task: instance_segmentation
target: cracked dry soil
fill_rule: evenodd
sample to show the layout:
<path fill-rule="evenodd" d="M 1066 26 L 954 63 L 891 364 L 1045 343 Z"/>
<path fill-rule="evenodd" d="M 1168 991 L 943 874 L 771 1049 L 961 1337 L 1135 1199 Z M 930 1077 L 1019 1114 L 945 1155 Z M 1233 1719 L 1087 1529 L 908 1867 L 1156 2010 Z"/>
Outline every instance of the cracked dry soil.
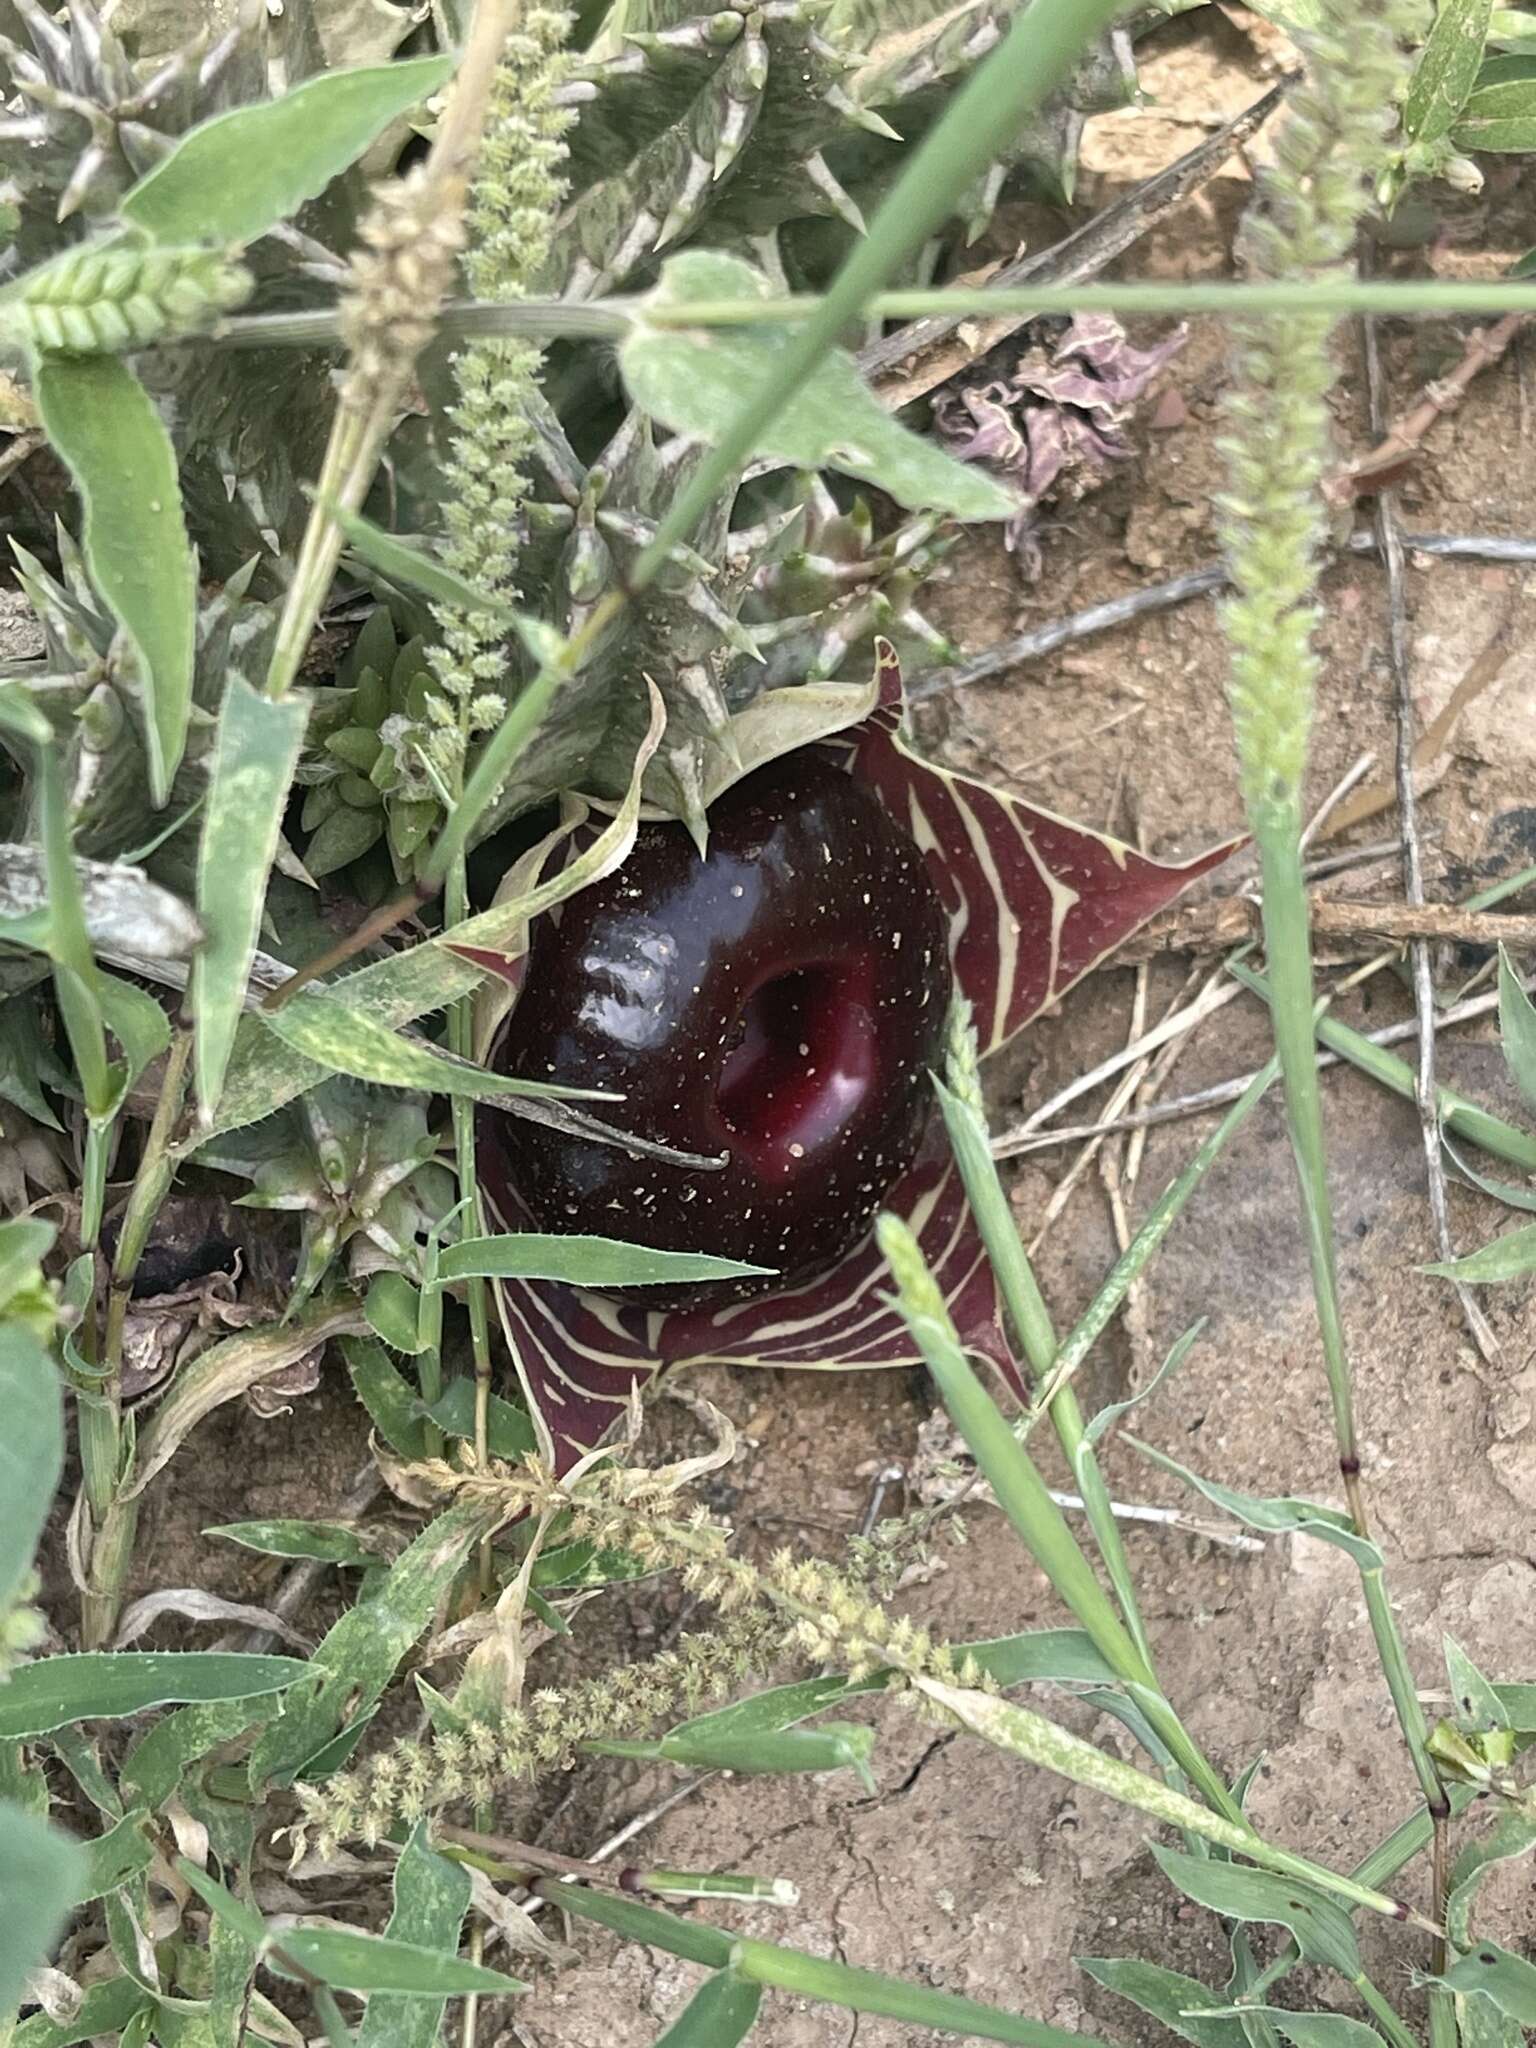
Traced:
<path fill-rule="evenodd" d="M 798 1907 L 715 1916 L 744 1930 L 1129 2042 L 1169 2037 L 1083 1977 L 1074 1955 L 1141 1955 L 1221 1985 L 1226 1949 L 1213 1917 L 1175 1897 L 1152 1866 L 1142 1821 L 885 1702 L 864 1708 L 880 1725 L 874 1798 L 851 1780 L 709 1782 L 627 1852 L 651 1863 L 784 1875 L 801 1888 Z M 1536 1356 L 1529 1285 L 1483 1291 L 1503 1355 L 1490 1367 L 1471 1348 L 1450 1290 L 1414 1271 L 1433 1251 L 1413 1110 L 1339 1070 L 1325 1087 L 1366 1478 L 1418 1683 L 1436 1687 L 1445 1630 L 1497 1679 L 1536 1678 Z M 1231 1775 L 1263 1756 L 1251 1806 L 1266 1831 L 1322 1860 L 1349 1865 L 1409 1809 L 1415 1798 L 1348 1560 L 1325 1547 L 1282 1541 L 1239 1555 L 1185 1532 L 1131 1524 L 1127 1536 L 1163 1680 L 1200 1740 Z M 1120 1396 L 1193 1320 L 1208 1319 L 1184 1369 L 1138 1416 L 1139 1433 L 1199 1470 L 1251 1491 L 1337 1497 L 1332 1440 L 1282 1117 L 1273 1099 L 1252 1116 L 1152 1268 L 1139 1343 L 1115 1325 L 1084 1374 L 1089 1406 Z M 925 714 L 927 744 L 1069 814 L 1143 832 L 1156 853 L 1190 852 L 1239 825 L 1216 612 L 1202 601 L 1032 665 Z M 1223 341 L 1205 323 L 1166 373 L 1160 427 L 1141 419 L 1137 462 L 1053 524 L 1042 582 L 1028 589 L 998 541 L 969 539 L 938 607 L 966 650 L 1210 559 Z M 1510 621 L 1515 653 L 1432 770 L 1423 809 L 1430 894 L 1448 897 L 1536 858 L 1536 603 L 1515 569 L 1411 560 L 1408 583 L 1415 690 L 1427 722 L 1499 624 Z M 916 1378 L 707 1374 L 695 1382 L 741 1426 L 744 1457 L 714 1484 L 750 1547 L 794 1543 L 830 1553 L 861 1523 L 875 1469 L 911 1460 L 931 1402 Z M 334 1513 L 364 1452 L 361 1421 L 335 1384 L 265 1425 L 227 1411 L 146 1514 L 135 1589 L 188 1581 L 253 1598 L 249 1560 L 216 1555 L 194 1532 L 237 1516 Z M 1098 206 L 1265 88 L 1285 54 L 1235 7 L 1171 23 L 1149 43 L 1144 78 L 1156 106 L 1093 124 L 1083 198 Z M 1399 498 L 1407 528 L 1536 534 L 1526 366 L 1517 348 L 1430 437 Z M 646 2048 L 686 2002 L 700 1972 L 581 1928 L 582 1960 L 500 2017 L 507 2048 Z M 1364 749 L 1391 763 L 1382 578 L 1359 558 L 1328 573 L 1312 795 L 1319 801 Z M 968 1545 L 904 1599 L 909 1611 L 954 1640 L 1058 1624 L 1065 1618 L 994 1510 L 970 1509 Z M 989 1077 L 997 1121 L 1013 1120 L 1124 1042 L 1134 975 L 1111 968 L 1030 1031 Z M 596 1760 L 534 1797 L 509 1799 L 500 1824 L 579 1855 L 668 1789 L 667 1776 Z M 1039 1251 L 1040 1278 L 1063 1326 L 1081 1309 L 1117 1252 L 1103 1186 L 1091 1168 Z M 1137 270 L 1166 278 L 1225 274 L 1248 175 L 1236 162 L 1136 252 Z M 1516 171 L 1448 221 L 1435 267 L 1492 274 L 1534 239 L 1529 171 Z M 926 2035 L 771 1995 L 753 2038 L 765 2048 L 896 2048 Z M 1243 997 L 1193 1035 L 1169 1085 L 1177 1094 L 1251 1069 L 1268 1049 L 1258 1006 Z M 673 1593 L 619 1588 L 585 1613 L 579 1637 L 643 1656 L 682 1620 Z M 1491 1031 L 1478 1025 L 1441 1038 L 1442 1077 L 1516 1116 Z M 1460 353 L 1461 334 L 1433 325 L 1385 337 L 1396 405 Z M 1203 1120 L 1153 1129 L 1131 1210 L 1138 1219 L 1209 1127 Z M 1516 1942 L 1536 1931 L 1528 1880 L 1515 1867 L 1488 1882 L 1482 1924 Z M 1010 1172 L 1012 1198 L 1027 1237 L 1074 1154 L 1038 1153 Z M 1116 1498 L 1181 1505 L 1175 1482 L 1116 1444 L 1107 1463 Z M 1415 1938 L 1367 1925 L 1367 1963 L 1390 1994 L 1407 1995 Z M 1487 1198 L 1453 1185 L 1452 1227 L 1462 1250 L 1507 1224 Z M 1403 986 L 1388 972 L 1343 1012 L 1368 1027 L 1408 1014 Z M 1358 364 L 1350 354 L 1337 406 L 1341 445 L 1365 446 Z M 1123 1754 L 1118 1725 L 1062 1695 L 1047 1710 Z M 1390 858 L 1328 885 L 1356 898 L 1400 894 Z M 1151 1016 L 1175 999 L 1190 963 L 1162 957 L 1150 969 Z M 1336 2002 L 1340 1984 L 1293 1976 L 1288 2001 Z M 1009 226 L 1043 245 L 1061 220 L 1027 211 Z M 1454 984 L 1477 962 L 1452 955 L 1436 966 Z M 1426 1875 L 1414 1868 L 1401 1889 L 1422 1905 Z M 1382 839 L 1380 819 L 1343 843 Z"/>

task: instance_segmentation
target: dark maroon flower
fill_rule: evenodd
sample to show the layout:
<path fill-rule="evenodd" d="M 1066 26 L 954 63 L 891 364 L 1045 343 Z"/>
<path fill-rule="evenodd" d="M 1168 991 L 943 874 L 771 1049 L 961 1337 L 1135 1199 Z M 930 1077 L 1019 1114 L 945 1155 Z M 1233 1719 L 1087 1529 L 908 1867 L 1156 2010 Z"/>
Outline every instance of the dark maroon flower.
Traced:
<path fill-rule="evenodd" d="M 924 1017 L 942 1018 L 951 980 L 972 1006 L 981 1054 L 993 1053 L 1190 882 L 1228 856 L 1230 842 L 1178 867 L 1161 864 L 1114 840 L 918 758 L 904 738 L 901 674 L 892 648 L 880 641 L 875 684 L 847 727 L 763 770 L 774 751 L 755 730 L 750 755 L 765 801 L 732 806 L 720 831 L 746 857 L 772 846 L 786 786 L 824 793 L 828 777 L 844 776 L 883 810 L 894 840 L 920 858 L 930 889 L 911 903 L 937 899 L 947 933 L 949 968 L 936 961 Z M 802 971 L 832 977 L 867 937 L 856 928 L 831 951 L 818 942 L 814 914 L 771 919 L 761 953 L 720 967 L 718 1025 L 731 1042 L 704 1051 L 713 1086 L 694 1098 L 682 1070 L 627 1059 L 608 1032 L 599 1048 L 578 1015 L 560 1018 L 578 983 L 594 1001 L 638 963 L 625 942 L 624 889 L 640 890 L 630 907 L 665 912 L 646 927 L 650 938 L 674 938 L 701 868 L 689 841 L 669 827 L 655 854 L 647 841 L 607 880 L 571 897 L 555 915 L 583 935 L 579 947 L 549 946 L 537 928 L 523 954 L 471 954 L 515 991 L 501 1058 L 555 1044 L 561 1080 L 628 1085 L 631 1100 L 604 1118 L 695 1151 L 701 1123 L 759 1098 L 776 1072 L 796 1086 L 809 1060 L 801 1030 L 818 992 L 793 980 Z M 918 1358 L 906 1325 L 886 1301 L 888 1278 L 860 1201 L 858 1230 L 827 1241 L 830 1270 L 807 1272 L 793 1228 L 786 1258 L 757 1259 L 790 1271 L 771 1293 L 665 1307 L 545 1282 L 497 1282 L 503 1325 L 531 1407 L 543 1419 L 562 1467 L 603 1439 L 636 1387 L 665 1365 L 708 1362 L 847 1369 L 912 1365 Z M 911 1036 L 909 1065 L 885 1078 L 894 1098 L 887 1144 L 910 1159 L 873 1201 L 902 1215 L 919 1239 L 966 1343 L 1012 1372 L 991 1271 L 936 1114 L 921 1113 L 936 1042 L 926 1021 Z M 513 1146 L 483 1119 L 483 1192 L 494 1229 L 526 1229 L 530 1207 L 544 1228 L 563 1227 L 748 1258 L 761 1250 L 725 1197 L 700 1194 L 663 1221 L 634 1192 L 601 1219 L 616 1161 L 632 1172 L 633 1161 L 613 1148 L 546 1149 L 532 1169 L 508 1171 Z M 724 1146 L 734 1153 L 721 1187 L 740 1191 L 751 1151 L 793 1145 L 794 1102 L 740 1109 L 748 1129 Z M 816 890 L 791 833 L 780 848 L 795 863 L 786 883 Z M 841 1029 L 838 1002 L 827 1001 L 819 1028 Z M 662 1188 L 649 1164 L 630 1189 Z M 543 978 L 517 995 L 529 962 Z M 726 890 L 748 882 L 721 865 Z M 871 903 L 874 932 L 890 927 Z M 811 942 L 801 958 L 797 923 Z"/>

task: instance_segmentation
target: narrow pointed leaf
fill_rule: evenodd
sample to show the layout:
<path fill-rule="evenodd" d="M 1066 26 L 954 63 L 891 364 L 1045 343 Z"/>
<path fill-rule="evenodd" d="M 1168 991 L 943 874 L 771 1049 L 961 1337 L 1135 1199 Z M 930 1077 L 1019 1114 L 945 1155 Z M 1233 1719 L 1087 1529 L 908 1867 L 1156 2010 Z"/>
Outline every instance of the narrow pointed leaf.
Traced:
<path fill-rule="evenodd" d="M 1504 80 L 1475 89 L 1462 109 L 1450 134 L 1457 149 L 1495 153 L 1526 153 L 1536 147 L 1536 79 L 1522 78 Z"/>
<path fill-rule="evenodd" d="M 426 1457 L 425 1418 L 420 1396 L 399 1371 L 380 1344 L 370 1338 L 343 1337 L 341 1347 L 354 1388 L 378 1435 L 403 1458 L 416 1462 Z"/>
<path fill-rule="evenodd" d="M 351 1929 L 306 1927 L 281 1929 L 268 1956 L 268 1966 L 288 1976 L 297 1972 L 335 1988 L 435 1999 L 464 1994 L 501 1995 L 526 1989 L 524 1984 L 499 1972 L 417 1944 Z"/>
<path fill-rule="evenodd" d="M 1189 1898 L 1231 1919 L 1269 1922 L 1286 1927 L 1296 1941 L 1304 1959 L 1328 1965 L 1353 1980 L 1361 1971 L 1362 1962 L 1352 1921 L 1343 1906 L 1293 1879 L 1233 1862 L 1201 1857 L 1153 1845 L 1153 1853 L 1168 1879 Z"/>
<path fill-rule="evenodd" d="M 1241 2020 L 1231 2013 L 1231 2000 L 1174 1971 L 1142 1959 L 1078 1957 L 1076 1962 L 1094 1981 L 1138 2006 L 1174 2033 L 1195 2044 L 1195 2048 L 1246 2048 L 1247 2039 Z"/>
<path fill-rule="evenodd" d="M 266 1942 L 267 1930 L 263 1916 L 257 1908 L 241 1899 L 188 1858 L 180 1855 L 176 1860 L 181 1875 L 212 1913 L 239 1934 L 251 1949 L 258 1949 Z"/>
<path fill-rule="evenodd" d="M 41 355 L 34 368 L 33 395 L 50 441 L 71 472 L 84 512 L 83 548 L 91 578 L 135 648 L 144 690 L 151 798 L 157 808 L 165 803 L 183 752 L 191 704 L 197 594 L 195 563 L 184 520 L 175 450 L 155 405 L 124 361 L 111 356 L 72 357 Z"/>
<path fill-rule="evenodd" d="M 64 1448 L 63 1403 L 58 1373 L 51 1359 L 24 1327 L 13 1321 L 0 1326 L 0 1413 L 5 1419 L 0 1435 L 0 1570 L 0 1618 L 9 1610 L 30 1570 L 62 1468 Z"/>
<path fill-rule="evenodd" d="M 477 590 L 422 545 L 391 534 L 358 513 L 353 513 L 322 494 L 318 502 L 336 523 L 357 556 L 392 582 L 420 592 L 438 605 L 515 624 L 520 614 L 501 597 Z"/>
<path fill-rule="evenodd" d="M 281 1657 L 209 1652 L 91 1652 L 51 1656 L 16 1669 L 0 1691 L 0 1741 L 40 1735 L 85 1719 L 120 1718 L 166 1704 L 245 1699 L 278 1692 L 310 1674 L 305 1661 Z"/>
<path fill-rule="evenodd" d="M 1381 1569 L 1382 1556 L 1375 1544 L 1356 1535 L 1347 1516 L 1338 1510 L 1294 1497 L 1257 1497 L 1203 1478 L 1160 1451 L 1127 1434 L 1122 1438 L 1146 1457 L 1249 1526 L 1273 1533 L 1298 1533 L 1317 1538 L 1345 1551 L 1364 1569 Z"/>
<path fill-rule="evenodd" d="M 48 1958 L 67 1911 L 78 1895 L 87 1862 L 82 1852 L 57 1831 L 13 1803 L 0 1804 L 0 1925 L 5 1929 L 0 1948 L 0 2017 L 15 2013 L 28 1972 Z"/>
<path fill-rule="evenodd" d="M 1477 83 L 1493 7 L 1493 0 L 1440 0 L 1434 21 L 1415 62 L 1402 112 L 1403 133 L 1410 141 L 1433 142 L 1449 133 Z"/>
<path fill-rule="evenodd" d="M 1496 1284 L 1524 1277 L 1536 1269 L 1536 1224 L 1531 1224 L 1502 1234 L 1472 1253 L 1449 1261 L 1430 1263 L 1418 1269 L 1427 1275 L 1454 1280 L 1464 1284 Z"/>
<path fill-rule="evenodd" d="M 801 1996 L 825 2001 L 847 2010 L 891 2018 L 908 2025 L 1031 2048 L 1105 2048 L 1091 2035 L 1071 2032 L 919 1983 L 746 1939 L 733 1951 L 733 1967 L 752 1980 Z"/>
<path fill-rule="evenodd" d="M 667 1252 L 604 1237 L 576 1234 L 511 1233 L 464 1240 L 443 1249 L 438 1266 L 439 1279 L 445 1283 L 470 1277 L 540 1279 L 589 1288 L 615 1288 L 636 1285 L 718 1280 L 765 1274 L 771 1269 L 699 1253 Z"/>
<path fill-rule="evenodd" d="M 442 1953 L 455 1951 L 471 1896 L 471 1881 L 465 1868 L 432 1851 L 424 1824 L 418 1823 L 397 1860 L 393 1880 L 393 1908 L 384 1933 L 387 1939 Z M 388 1992 L 376 1992 L 369 2000 L 358 2038 L 358 2048 L 436 2048 L 444 2005 L 425 1995 L 403 2000 Z"/>
<path fill-rule="evenodd" d="M 77 869 L 72 854 L 67 806 L 58 761 L 52 745 L 40 751 L 38 773 L 40 818 L 47 888 L 45 937 L 41 940 L 54 964 L 54 980 L 59 1009 L 89 1115 L 100 1118 L 110 1114 L 115 1091 L 107 1057 L 100 976 L 88 934 Z"/>
<path fill-rule="evenodd" d="M 190 989 L 195 1029 L 195 1068 L 198 1100 L 203 1120 L 211 1119 L 220 1095 L 240 1019 L 272 861 L 276 852 L 284 806 L 303 739 L 308 714 L 299 699 L 274 701 L 258 693 L 236 674 L 229 679 L 221 709 L 199 853 L 198 908 L 206 930 L 205 944 L 194 959 Z"/>
<path fill-rule="evenodd" d="M 381 1562 L 379 1551 L 369 1548 L 346 1523 L 287 1519 L 208 1526 L 201 1533 L 206 1537 L 223 1537 L 246 1549 L 265 1555 L 312 1560 L 367 1569 Z"/>
<path fill-rule="evenodd" d="M 957 462 L 932 443 L 905 429 L 865 385 L 850 357 L 833 349 L 758 436 L 755 453 L 808 469 L 830 467 L 873 482 L 904 505 L 946 511 L 966 520 L 1007 519 L 1019 509 L 1016 498 L 980 471 Z M 713 444 L 721 441 L 750 395 L 769 378 L 785 347 L 784 328 L 718 328 L 707 331 L 647 325 L 642 316 L 620 347 L 620 368 L 636 404 L 665 425 Z M 652 303 L 670 308 L 693 301 L 767 298 L 767 282 L 760 272 L 739 257 L 717 252 L 691 251 L 666 261 Z"/>
<path fill-rule="evenodd" d="M 1293 2044 L 1293 2048 L 1383 2048 L 1383 2037 L 1372 2027 L 1345 2014 L 1326 2012 L 1296 2012 L 1279 2008 L 1261 2008 L 1280 2034 Z"/>
<path fill-rule="evenodd" d="M 409 1038 L 369 1018 L 330 995 L 303 993 L 275 1010 L 262 1012 L 264 1024 L 286 1045 L 328 1071 L 346 1074 L 380 1085 L 459 1096 L 474 1100 L 519 1096 L 541 1100 L 613 1100 L 601 1091 L 568 1088 L 496 1073 L 421 1040 Z"/>
<path fill-rule="evenodd" d="M 1509 1715 L 1496 1690 L 1453 1637 L 1445 1635 L 1444 1649 L 1455 1717 L 1463 1732 L 1478 1733 L 1509 1728 Z"/>
<path fill-rule="evenodd" d="M 756 2020 L 762 1997 L 762 1986 L 742 1978 L 730 1970 L 723 1970 L 708 1978 L 695 1993 L 685 2008 L 657 2039 L 653 2048 L 737 2048 L 750 2032 Z"/>
<path fill-rule="evenodd" d="M 1536 1008 L 1526 993 L 1505 949 L 1500 947 L 1498 991 L 1501 1043 L 1506 1063 L 1528 1104 L 1536 1109 Z"/>
<path fill-rule="evenodd" d="M 371 1596 L 346 1612 L 330 1629 L 309 1662 L 307 1683 L 285 1700 L 283 1715 L 266 1729 L 253 1750 L 249 1768 L 253 1790 L 272 1783 L 287 1784 L 347 1720 L 349 1730 L 379 1699 L 402 1659 L 429 1624 L 437 1606 L 474 1545 L 497 1525 L 504 1510 L 472 1499 L 455 1504 L 427 1526 L 393 1564 Z"/>
<path fill-rule="evenodd" d="M 397 63 L 321 73 L 281 97 L 220 114 L 192 129 L 125 197 L 119 210 L 126 219 L 158 241 L 247 244 L 290 217 L 354 162 L 391 123 L 448 81 L 454 67 L 447 57 L 431 57 Z"/>

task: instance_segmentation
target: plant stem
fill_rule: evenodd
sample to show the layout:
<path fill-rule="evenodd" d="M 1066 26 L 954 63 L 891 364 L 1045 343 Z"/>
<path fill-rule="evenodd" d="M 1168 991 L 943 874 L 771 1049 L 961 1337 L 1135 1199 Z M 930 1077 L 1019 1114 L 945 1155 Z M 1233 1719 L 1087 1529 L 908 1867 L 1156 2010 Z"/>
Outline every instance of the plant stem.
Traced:
<path fill-rule="evenodd" d="M 329 2048 L 354 2048 L 354 2037 L 347 2027 L 334 1994 L 329 1987 L 318 1983 L 311 1983 L 310 1992 L 316 2015 L 322 2025 Z"/>
<path fill-rule="evenodd" d="M 634 578 L 647 583 L 756 451 L 762 435 L 850 325 L 864 318 L 887 277 L 943 223 L 955 199 L 1068 71 L 1079 52 L 1121 12 L 1120 0 L 1035 0 L 1015 17 L 1006 37 L 949 102 L 941 118 L 909 157 L 862 239 L 857 240 L 827 293 L 812 303 L 801 327 L 756 389 L 748 394 L 714 447 L 706 454 L 635 564 Z"/>
<path fill-rule="evenodd" d="M 489 1467 L 488 1430 L 492 1372 L 488 1286 L 482 1277 L 469 1280 L 466 1291 L 475 1381 L 474 1440 L 477 1466 L 483 1471 Z M 461 1240 L 481 1235 L 484 1227 L 476 1163 L 475 1104 L 458 1095 L 452 1099 L 457 1184 L 461 1207 L 458 1233 Z M 474 1058 L 474 997 L 471 992 L 453 1005 L 448 1018 L 450 1050 L 465 1058 Z M 469 914 L 465 855 L 461 852 L 455 859 L 448 878 L 445 909 L 450 929 Z M 480 1588 L 483 1596 L 491 1594 L 494 1574 L 491 1539 L 486 1538 L 480 1552 Z"/>
<path fill-rule="evenodd" d="M 1405 2025 L 1389 2002 L 1366 1973 L 1362 1971 L 1351 1980 L 1355 1989 L 1395 2048 L 1421 2048 L 1421 2044 Z"/>
<path fill-rule="evenodd" d="M 1526 1172 L 1536 1174 L 1536 1138 L 1494 1116 L 1457 1092 L 1442 1086 L 1436 1090 L 1442 1126 Z M 1414 1072 L 1403 1060 L 1324 1011 L 1313 1025 L 1317 1041 L 1404 1100 L 1414 1100 Z M 1269 980 L 1236 961 L 1228 962 L 1228 972 L 1266 1002 L 1274 1003 Z"/>
<path fill-rule="evenodd" d="M 921 290 L 876 291 L 864 309 L 874 321 L 989 315 L 1011 318 L 1103 311 L 1129 316 L 1242 318 L 1301 310 L 1425 320 L 1536 311 L 1536 284 L 1470 280 L 1360 281 L 1333 278 L 1309 282 L 1153 283 L 1134 281 L 989 289 L 957 285 Z M 666 307 L 637 296 L 618 296 L 585 303 L 554 299 L 449 302 L 441 311 L 441 327 L 449 334 L 466 337 L 518 336 L 622 341 L 640 322 L 655 329 L 802 324 L 813 318 L 825 301 L 814 294 L 769 299 L 700 301 Z M 321 346 L 340 337 L 341 320 L 334 308 L 314 311 L 236 316 L 223 321 L 213 338 L 226 347 Z"/>

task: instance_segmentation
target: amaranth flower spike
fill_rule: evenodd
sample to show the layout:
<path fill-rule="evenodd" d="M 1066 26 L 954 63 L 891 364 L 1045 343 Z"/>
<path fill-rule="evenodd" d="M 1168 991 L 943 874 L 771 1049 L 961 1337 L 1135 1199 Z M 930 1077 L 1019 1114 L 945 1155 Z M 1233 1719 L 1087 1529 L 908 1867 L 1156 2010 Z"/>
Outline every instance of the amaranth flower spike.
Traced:
<path fill-rule="evenodd" d="M 818 741 L 818 751 L 877 800 L 918 851 L 942 906 L 955 987 L 973 1009 L 981 1054 L 998 1050 L 1188 884 L 1228 857 L 1231 841 L 1181 865 L 1163 865 L 1108 837 L 918 758 L 903 732 L 904 693 L 894 649 L 877 641 L 877 673 L 852 722 Z M 503 1326 L 529 1402 L 546 1423 L 562 1468 L 603 1439 L 638 1386 L 663 1367 L 707 1362 L 829 1369 L 893 1367 L 918 1363 L 911 1337 L 884 1298 L 889 1277 L 868 1229 L 833 1268 L 802 1284 L 749 1299 L 664 1309 L 542 1282 L 496 1282 Z M 990 1267 L 954 1168 L 935 1104 L 909 1166 L 879 1200 L 907 1220 L 934 1272 L 965 1342 L 1014 1374 Z M 480 1185 L 493 1229 L 528 1228 L 527 1214 L 513 1188 L 504 1128 L 493 1109 L 481 1110 Z M 473 956 L 516 994 L 528 954 Z M 701 1241 L 709 1241 L 707 1189 L 699 1220 Z"/>

